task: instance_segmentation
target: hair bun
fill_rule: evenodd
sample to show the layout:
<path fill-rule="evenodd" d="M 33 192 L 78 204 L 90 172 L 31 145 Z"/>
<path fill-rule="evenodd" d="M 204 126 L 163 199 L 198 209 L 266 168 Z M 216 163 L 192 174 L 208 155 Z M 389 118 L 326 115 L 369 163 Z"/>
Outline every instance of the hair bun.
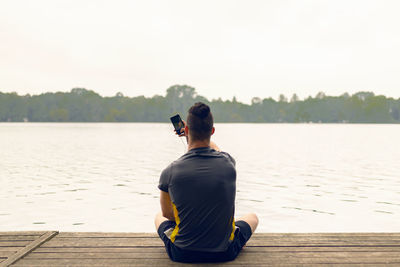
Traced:
<path fill-rule="evenodd" d="M 209 115 L 210 111 L 210 110 L 209 106 L 208 106 L 203 103 L 196 103 L 193 109 L 192 110 L 192 114 L 196 116 L 201 118 L 205 118 Z"/>

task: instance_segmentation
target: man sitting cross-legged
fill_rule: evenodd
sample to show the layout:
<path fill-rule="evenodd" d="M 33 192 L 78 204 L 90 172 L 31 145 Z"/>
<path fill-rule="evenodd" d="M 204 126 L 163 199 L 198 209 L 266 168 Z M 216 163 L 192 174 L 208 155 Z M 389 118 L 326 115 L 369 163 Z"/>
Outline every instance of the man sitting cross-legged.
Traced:
<path fill-rule="evenodd" d="M 167 253 L 172 261 L 185 262 L 214 262 L 227 261 L 235 259 L 258 225 L 258 219 L 254 212 L 234 221 L 235 206 L 236 180 L 235 160 L 226 152 L 221 152 L 217 145 L 209 140 L 214 132 L 213 119 L 209 106 L 203 103 L 197 103 L 190 108 L 182 136 L 186 136 L 188 144 L 188 152 L 165 168 L 160 177 L 159 188 L 161 192 L 160 198 L 161 212 L 155 217 L 155 225 L 158 233 L 165 245 Z"/>

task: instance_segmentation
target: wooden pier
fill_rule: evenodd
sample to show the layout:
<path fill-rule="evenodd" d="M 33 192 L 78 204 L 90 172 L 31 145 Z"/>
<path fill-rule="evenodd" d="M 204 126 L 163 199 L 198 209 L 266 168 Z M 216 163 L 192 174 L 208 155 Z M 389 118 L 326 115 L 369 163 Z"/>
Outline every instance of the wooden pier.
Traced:
<path fill-rule="evenodd" d="M 99 233 L 55 232 L 0 232 L 0 266 L 178 266 L 187 266 L 191 264 L 178 264 L 169 260 L 162 243 L 156 234 L 144 233 Z M 248 266 L 316 266 L 320 265 L 373 266 L 400 266 L 400 233 L 282 233 L 256 233 L 235 261 L 224 263 L 217 265 Z"/>

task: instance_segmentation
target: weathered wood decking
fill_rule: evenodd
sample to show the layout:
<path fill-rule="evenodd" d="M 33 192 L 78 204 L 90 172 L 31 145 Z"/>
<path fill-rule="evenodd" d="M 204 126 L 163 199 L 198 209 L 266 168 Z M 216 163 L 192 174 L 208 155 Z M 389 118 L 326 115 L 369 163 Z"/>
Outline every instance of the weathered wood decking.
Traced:
<path fill-rule="evenodd" d="M 155 234 L 141 233 L 84 233 L 66 232 L 62 233 L 54 232 L 0 232 L 0 266 L 123 266 L 175 266 L 180 265 L 169 260 L 161 241 Z M 367 265 L 371 266 L 384 265 L 400 266 L 400 233 L 307 233 L 303 234 L 287 233 L 256 233 L 252 238 L 236 260 L 219 265 L 273 266 L 301 265 L 305 266 L 316 265 Z"/>

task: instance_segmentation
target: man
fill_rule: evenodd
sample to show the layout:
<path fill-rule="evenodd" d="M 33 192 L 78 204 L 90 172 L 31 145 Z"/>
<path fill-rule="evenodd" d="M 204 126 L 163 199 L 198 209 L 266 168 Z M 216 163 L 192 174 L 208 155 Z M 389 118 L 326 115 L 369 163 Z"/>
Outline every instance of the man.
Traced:
<path fill-rule="evenodd" d="M 213 117 L 208 105 L 199 102 L 193 105 L 189 110 L 183 133 L 179 136 L 186 136 L 188 144 L 188 152 L 165 168 L 160 177 L 159 188 L 161 192 L 160 198 L 161 212 L 155 217 L 155 225 L 158 233 L 165 245 L 167 253 L 172 261 L 185 262 L 212 262 L 227 261 L 235 259 L 258 225 L 258 217 L 253 213 L 245 216 L 236 221 L 234 219 L 235 206 L 236 178 L 235 161 L 227 152 L 221 152 L 217 145 L 209 139 L 215 130 L 213 126 Z"/>

